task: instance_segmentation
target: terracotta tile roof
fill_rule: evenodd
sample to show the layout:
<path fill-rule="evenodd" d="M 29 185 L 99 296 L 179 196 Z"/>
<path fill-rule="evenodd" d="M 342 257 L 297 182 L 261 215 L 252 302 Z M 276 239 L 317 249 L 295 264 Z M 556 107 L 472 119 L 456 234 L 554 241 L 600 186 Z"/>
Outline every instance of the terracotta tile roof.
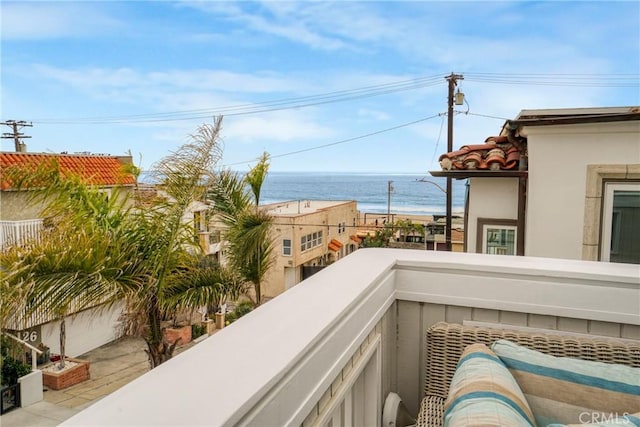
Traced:
<path fill-rule="evenodd" d="M 60 167 L 61 173 L 70 172 L 79 175 L 90 184 L 95 185 L 107 186 L 118 185 L 130 185 L 135 183 L 135 179 L 133 175 L 123 171 L 123 163 L 115 156 L 93 155 L 44 154 L 38 153 L 30 153 L 0 152 L 0 171 L 11 166 L 16 166 L 35 167 L 46 162 L 50 162 L 57 161 Z M 4 181 L 0 184 L 2 189 L 6 189 L 10 187 L 10 183 Z"/>
<path fill-rule="evenodd" d="M 335 239 L 333 239 L 329 242 L 328 246 L 329 250 L 336 252 L 344 245 L 339 241 Z"/>
<path fill-rule="evenodd" d="M 521 153 L 527 143 L 515 144 L 509 141 L 506 136 L 492 136 L 485 139 L 485 144 L 469 145 L 462 146 L 459 150 L 443 154 L 439 157 L 440 164 L 443 170 L 489 170 L 493 171 L 504 170 L 518 170 Z"/>

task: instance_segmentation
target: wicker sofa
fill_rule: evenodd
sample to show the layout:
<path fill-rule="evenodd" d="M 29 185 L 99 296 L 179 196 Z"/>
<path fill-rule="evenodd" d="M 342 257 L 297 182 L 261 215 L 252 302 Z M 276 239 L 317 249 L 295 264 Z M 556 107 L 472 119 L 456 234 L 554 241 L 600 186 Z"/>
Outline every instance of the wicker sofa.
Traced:
<path fill-rule="evenodd" d="M 450 383 L 463 350 L 470 344 L 481 343 L 488 345 L 499 339 L 505 339 L 550 355 L 583 359 L 640 367 L 640 342 L 622 341 L 600 337 L 588 337 L 576 335 L 544 334 L 518 330 L 501 329 L 494 329 L 439 322 L 428 329 L 426 339 L 426 364 L 425 393 L 417 419 L 416 426 L 443 426 L 444 406 Z"/>

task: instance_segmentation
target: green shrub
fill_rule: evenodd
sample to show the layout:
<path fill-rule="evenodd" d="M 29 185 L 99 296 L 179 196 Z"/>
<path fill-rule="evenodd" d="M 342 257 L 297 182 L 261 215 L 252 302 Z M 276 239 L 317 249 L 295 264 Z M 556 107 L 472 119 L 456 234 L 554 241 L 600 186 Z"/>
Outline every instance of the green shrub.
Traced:
<path fill-rule="evenodd" d="M 19 378 L 30 373 L 31 371 L 31 367 L 11 357 L 0 357 L 0 364 L 2 365 L 1 372 L 1 379 L 0 381 L 2 385 L 12 385 L 17 384 Z"/>
<path fill-rule="evenodd" d="M 252 301 L 243 301 L 236 306 L 234 310 L 226 314 L 225 319 L 227 323 L 232 323 L 236 320 L 243 316 L 252 311 L 254 307 Z"/>
<path fill-rule="evenodd" d="M 9 357 L 15 359 L 21 359 L 23 352 L 23 346 L 19 343 L 5 335 L 0 335 L 0 355 L 4 357 Z"/>
<path fill-rule="evenodd" d="M 206 333 L 206 327 L 200 324 L 193 324 L 192 327 L 192 339 L 198 338 Z"/>

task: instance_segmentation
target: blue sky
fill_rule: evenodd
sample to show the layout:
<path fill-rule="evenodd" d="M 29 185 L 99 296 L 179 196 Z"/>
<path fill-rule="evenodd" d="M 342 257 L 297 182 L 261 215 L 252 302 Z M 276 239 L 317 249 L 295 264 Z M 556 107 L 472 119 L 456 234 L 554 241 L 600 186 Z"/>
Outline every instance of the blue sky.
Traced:
<path fill-rule="evenodd" d="M 467 104 L 459 107 L 454 119 L 454 147 L 480 142 L 499 131 L 506 118 L 514 118 L 521 109 L 640 105 L 640 2 L 504 2 L 374 2 L 298 2 L 82 1 L 13 2 L 3 0 L 0 6 L 2 17 L 1 78 L 2 91 L 1 120 L 31 120 L 33 128 L 24 128 L 29 152 L 88 152 L 122 155 L 130 149 L 136 162 L 145 169 L 184 143 L 200 124 L 211 121 L 212 115 L 223 114 L 224 165 L 243 171 L 265 150 L 273 156 L 271 171 L 423 172 L 438 169 L 437 157 L 446 150 L 446 75 L 454 71 L 465 76 L 458 87 L 466 94 Z M 2 139 L 2 151 L 13 151 L 13 141 Z"/>

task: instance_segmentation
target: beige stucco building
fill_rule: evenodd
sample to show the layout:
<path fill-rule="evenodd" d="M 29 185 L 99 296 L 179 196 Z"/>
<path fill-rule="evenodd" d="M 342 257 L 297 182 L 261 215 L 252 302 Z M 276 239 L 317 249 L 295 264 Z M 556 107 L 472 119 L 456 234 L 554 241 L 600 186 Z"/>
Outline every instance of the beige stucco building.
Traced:
<path fill-rule="evenodd" d="M 444 154 L 440 160 L 445 170 L 431 174 L 470 179 L 466 225 L 466 252 L 513 254 L 543 257 L 640 263 L 640 107 L 593 108 L 540 110 L 524 110 L 513 120 L 506 121 L 500 136 L 487 138 L 487 144 L 465 146 L 456 152 Z"/>
<path fill-rule="evenodd" d="M 356 201 L 333 201 L 301 200 L 278 203 L 262 206 L 274 218 L 272 231 L 274 242 L 274 263 L 264 281 L 263 290 L 265 298 L 274 297 L 297 284 L 323 267 L 336 261 L 356 250 L 361 240 L 355 235 L 358 215 Z"/>

